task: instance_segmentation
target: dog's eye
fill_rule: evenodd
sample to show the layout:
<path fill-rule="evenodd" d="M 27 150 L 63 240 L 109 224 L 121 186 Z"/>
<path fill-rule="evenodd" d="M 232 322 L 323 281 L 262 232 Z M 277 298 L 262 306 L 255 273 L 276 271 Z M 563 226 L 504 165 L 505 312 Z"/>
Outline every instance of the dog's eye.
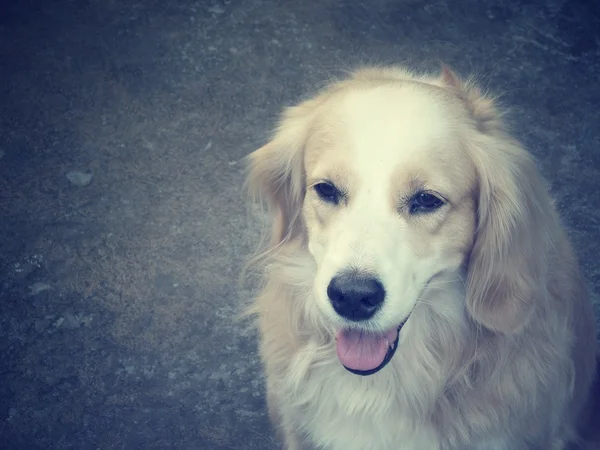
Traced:
<path fill-rule="evenodd" d="M 327 202 L 335 204 L 339 202 L 340 193 L 336 187 L 332 184 L 327 182 L 322 182 L 315 185 L 314 189 L 321 199 Z"/>
<path fill-rule="evenodd" d="M 411 214 L 422 212 L 430 212 L 437 209 L 441 207 L 444 203 L 441 199 L 436 196 L 432 194 L 426 193 L 421 192 L 414 196 L 410 204 L 410 210 Z"/>

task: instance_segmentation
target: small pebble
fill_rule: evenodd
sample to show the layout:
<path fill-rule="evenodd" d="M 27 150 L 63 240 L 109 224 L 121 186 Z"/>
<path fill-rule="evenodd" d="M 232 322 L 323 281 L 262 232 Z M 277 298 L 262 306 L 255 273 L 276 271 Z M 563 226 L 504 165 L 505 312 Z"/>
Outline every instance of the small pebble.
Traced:
<path fill-rule="evenodd" d="M 29 286 L 29 294 L 30 296 L 34 296 L 44 291 L 51 289 L 51 287 L 49 284 L 41 282 L 37 282 Z"/>
<path fill-rule="evenodd" d="M 80 327 L 80 322 L 79 318 L 75 316 L 72 313 L 68 312 L 63 315 L 64 320 L 61 324 L 63 328 L 70 329 L 75 329 Z"/>
<path fill-rule="evenodd" d="M 208 11 L 214 14 L 222 14 L 226 11 L 223 8 L 217 5 L 208 8 Z"/>
<path fill-rule="evenodd" d="M 92 174 L 78 171 L 71 171 L 66 174 L 67 178 L 72 185 L 84 187 L 90 184 L 92 179 Z"/>

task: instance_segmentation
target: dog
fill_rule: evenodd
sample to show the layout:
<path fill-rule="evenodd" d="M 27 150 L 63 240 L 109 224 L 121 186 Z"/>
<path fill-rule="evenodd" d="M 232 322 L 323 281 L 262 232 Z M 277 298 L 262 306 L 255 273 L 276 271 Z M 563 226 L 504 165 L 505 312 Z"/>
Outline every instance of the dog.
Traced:
<path fill-rule="evenodd" d="M 269 414 L 287 450 L 561 450 L 578 441 L 578 423 L 594 379 L 596 343 L 594 313 L 577 260 L 534 159 L 508 130 L 496 100 L 446 66 L 437 74 L 418 74 L 404 68 L 367 66 L 348 73 L 345 78 L 330 83 L 317 94 L 285 110 L 270 141 L 247 157 L 247 187 L 254 201 L 265 204 L 270 219 L 265 243 L 250 263 L 264 269 L 263 284 L 251 307 L 259 332 Z"/>

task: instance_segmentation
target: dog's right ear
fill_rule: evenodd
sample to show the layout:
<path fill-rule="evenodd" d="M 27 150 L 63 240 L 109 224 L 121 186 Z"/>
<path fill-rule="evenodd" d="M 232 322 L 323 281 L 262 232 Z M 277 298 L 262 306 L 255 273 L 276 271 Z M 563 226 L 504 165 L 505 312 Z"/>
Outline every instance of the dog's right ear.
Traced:
<path fill-rule="evenodd" d="M 247 187 L 253 201 L 267 205 L 269 215 L 272 221 L 270 241 L 268 247 L 267 252 L 276 248 L 282 244 L 298 237 L 302 234 L 301 209 L 305 193 L 304 150 L 308 132 L 317 100 L 308 100 L 296 106 L 288 108 L 283 114 L 273 137 L 267 144 L 250 154 L 247 158 L 248 168 Z"/>

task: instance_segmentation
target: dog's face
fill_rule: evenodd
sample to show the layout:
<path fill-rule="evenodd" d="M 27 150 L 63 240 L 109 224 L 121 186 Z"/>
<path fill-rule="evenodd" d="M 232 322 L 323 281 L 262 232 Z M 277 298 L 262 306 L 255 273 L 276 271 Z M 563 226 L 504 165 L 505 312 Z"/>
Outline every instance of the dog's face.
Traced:
<path fill-rule="evenodd" d="M 250 187 L 257 196 L 268 200 L 272 215 L 272 240 L 265 256 L 276 256 L 280 250 L 300 246 L 313 257 L 316 268 L 310 302 L 315 302 L 321 318 L 337 329 L 337 351 L 342 364 L 355 373 L 366 374 L 377 372 L 389 361 L 398 343 L 398 332 L 425 291 L 452 281 L 464 283 L 465 309 L 476 322 L 494 331 L 510 333 L 525 325 L 533 309 L 537 287 L 545 275 L 544 250 L 553 244 L 539 230 L 553 212 L 543 183 L 528 153 L 506 133 L 492 101 L 445 69 L 440 77 L 418 77 L 398 69 L 377 69 L 356 72 L 349 80 L 334 85 L 320 95 L 286 111 L 273 140 L 250 156 Z"/>
<path fill-rule="evenodd" d="M 455 110 L 461 106 L 439 88 L 416 83 L 405 83 L 399 86 L 374 86 L 340 93 L 328 99 L 316 116 L 306 142 L 304 160 L 306 188 L 302 214 L 307 233 L 308 249 L 316 261 L 317 271 L 314 287 L 314 298 L 323 313 L 338 327 L 350 326 L 375 331 L 397 329 L 407 318 L 426 286 L 438 278 L 459 277 L 459 271 L 472 244 L 475 224 L 475 169 L 460 141 L 459 126 Z"/>

